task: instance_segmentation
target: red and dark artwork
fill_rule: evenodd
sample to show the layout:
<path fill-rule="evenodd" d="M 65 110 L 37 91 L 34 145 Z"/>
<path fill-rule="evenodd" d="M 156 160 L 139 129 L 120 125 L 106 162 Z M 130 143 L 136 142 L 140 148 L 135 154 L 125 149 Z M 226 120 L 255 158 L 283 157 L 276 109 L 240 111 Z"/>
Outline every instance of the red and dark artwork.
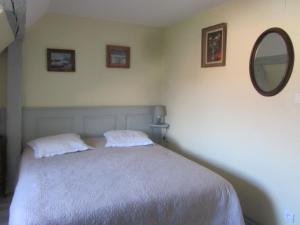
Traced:
<path fill-rule="evenodd" d="M 202 67 L 226 66 L 226 49 L 227 27 L 227 23 L 223 23 L 213 26 L 202 29 Z"/>
<path fill-rule="evenodd" d="M 207 53 L 207 62 L 219 62 L 222 58 L 222 31 L 215 31 L 217 32 L 208 33 L 208 35 L 207 39 L 208 43 L 207 48 L 208 46 Z"/>

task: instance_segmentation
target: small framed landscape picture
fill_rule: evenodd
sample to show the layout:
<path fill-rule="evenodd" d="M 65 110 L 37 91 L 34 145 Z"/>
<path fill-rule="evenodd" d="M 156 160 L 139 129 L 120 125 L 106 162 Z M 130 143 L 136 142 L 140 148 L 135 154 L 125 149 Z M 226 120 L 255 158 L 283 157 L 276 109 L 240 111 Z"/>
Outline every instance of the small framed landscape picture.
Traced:
<path fill-rule="evenodd" d="M 47 70 L 53 72 L 75 72 L 75 50 L 57 49 L 47 49 Z"/>
<path fill-rule="evenodd" d="M 107 67 L 110 68 L 130 68 L 130 47 L 120 46 L 111 45 L 107 45 L 106 48 Z"/>
<path fill-rule="evenodd" d="M 227 28 L 227 23 L 223 23 L 213 26 L 202 29 L 202 67 L 206 67 L 225 66 L 226 64 L 226 50 Z"/>

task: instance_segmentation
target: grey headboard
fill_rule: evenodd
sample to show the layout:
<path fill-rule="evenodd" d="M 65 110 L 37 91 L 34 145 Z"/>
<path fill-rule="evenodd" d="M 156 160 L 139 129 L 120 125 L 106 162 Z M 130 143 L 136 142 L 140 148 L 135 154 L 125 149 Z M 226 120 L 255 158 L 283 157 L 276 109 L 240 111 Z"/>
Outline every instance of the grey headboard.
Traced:
<path fill-rule="evenodd" d="M 83 136 L 101 136 L 106 131 L 113 129 L 129 129 L 140 130 L 152 135 L 151 129 L 149 125 L 152 123 L 153 119 L 154 106 L 103 106 L 99 107 L 77 107 L 55 108 L 25 108 L 23 111 L 23 143 L 36 138 L 49 135 L 53 135 L 62 133 L 71 132 L 77 133 Z"/>

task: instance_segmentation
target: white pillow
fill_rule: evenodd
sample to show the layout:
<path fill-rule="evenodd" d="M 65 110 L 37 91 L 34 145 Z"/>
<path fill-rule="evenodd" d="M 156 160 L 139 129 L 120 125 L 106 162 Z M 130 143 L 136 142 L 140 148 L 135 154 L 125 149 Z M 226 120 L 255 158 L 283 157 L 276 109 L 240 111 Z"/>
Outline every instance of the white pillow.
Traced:
<path fill-rule="evenodd" d="M 141 146 L 150 145 L 154 143 L 148 138 L 148 136 L 144 133 L 139 131 L 125 130 L 115 130 L 113 131 L 109 131 L 104 133 L 104 135 L 107 141 L 105 147 L 126 147 Z"/>
<path fill-rule="evenodd" d="M 34 154 L 36 158 L 50 157 L 51 156 L 60 155 L 73 152 L 84 151 L 89 149 L 93 149 L 93 148 L 85 144 L 81 139 L 79 135 L 75 134 L 60 134 L 62 135 L 50 136 L 41 138 L 30 141 L 27 145 L 31 147 L 34 151 Z"/>

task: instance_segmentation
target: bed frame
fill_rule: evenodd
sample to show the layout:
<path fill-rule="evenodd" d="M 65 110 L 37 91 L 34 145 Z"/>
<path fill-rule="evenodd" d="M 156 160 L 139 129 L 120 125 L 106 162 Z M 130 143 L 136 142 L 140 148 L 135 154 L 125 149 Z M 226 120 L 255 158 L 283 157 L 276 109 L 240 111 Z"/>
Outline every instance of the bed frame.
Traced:
<path fill-rule="evenodd" d="M 33 139 L 44 136 L 70 132 L 77 133 L 83 136 L 93 137 L 96 136 L 100 136 L 106 131 L 114 129 L 131 129 L 143 131 L 150 135 L 152 138 L 156 139 L 159 134 L 152 131 L 150 125 L 153 120 L 154 106 L 103 106 L 99 107 L 72 107 L 50 108 L 27 108 L 23 109 L 23 144 Z"/>

